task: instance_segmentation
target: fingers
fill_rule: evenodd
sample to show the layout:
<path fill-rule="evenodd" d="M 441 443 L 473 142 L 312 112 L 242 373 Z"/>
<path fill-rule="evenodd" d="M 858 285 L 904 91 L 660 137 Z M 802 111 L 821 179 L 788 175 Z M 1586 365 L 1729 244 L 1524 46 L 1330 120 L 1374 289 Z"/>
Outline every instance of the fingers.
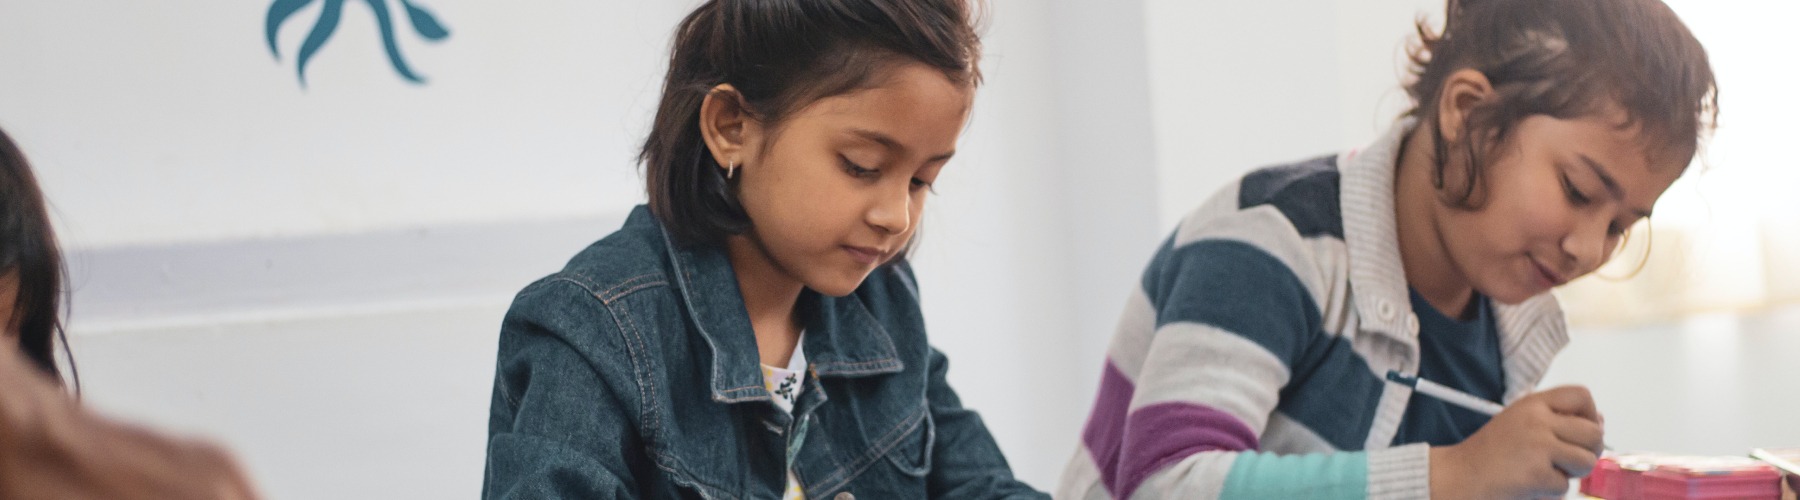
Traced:
<path fill-rule="evenodd" d="M 1599 423 L 1573 416 L 1556 416 L 1551 429 L 1555 437 L 1563 443 L 1576 446 L 1588 451 L 1597 456 L 1604 450 L 1604 429 Z"/>
<path fill-rule="evenodd" d="M 1540 495 L 1548 497 L 1561 498 L 1565 496 L 1570 486 L 1571 476 L 1553 466 L 1541 467 L 1533 477 L 1533 482 L 1530 487 L 1532 495 Z"/>
<path fill-rule="evenodd" d="M 1587 388 L 1580 386 L 1563 386 L 1541 392 L 1537 395 L 1555 412 L 1559 414 L 1578 416 L 1597 423 L 1601 419 L 1591 394 Z"/>
<path fill-rule="evenodd" d="M 1563 475 L 1562 482 L 1566 483 L 1568 479 L 1584 477 L 1590 473 L 1598 460 L 1598 456 L 1591 451 L 1577 446 L 1559 443 L 1553 447 L 1550 454 L 1551 462 L 1555 469 Z"/>

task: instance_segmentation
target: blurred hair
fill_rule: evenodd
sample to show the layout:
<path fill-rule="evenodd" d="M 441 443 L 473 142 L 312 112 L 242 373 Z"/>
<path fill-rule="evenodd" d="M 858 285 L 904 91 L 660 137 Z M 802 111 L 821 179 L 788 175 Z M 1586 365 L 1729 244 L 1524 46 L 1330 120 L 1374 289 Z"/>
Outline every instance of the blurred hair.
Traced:
<path fill-rule="evenodd" d="M 0 275 L 16 271 L 19 283 L 13 318 L 20 333 L 20 349 L 42 372 L 61 378 L 55 359 L 55 345 L 60 341 L 67 353 L 67 342 L 61 317 L 67 294 L 63 281 L 66 273 L 58 244 L 52 230 L 44 197 L 22 152 L 4 130 L 0 130 Z"/>

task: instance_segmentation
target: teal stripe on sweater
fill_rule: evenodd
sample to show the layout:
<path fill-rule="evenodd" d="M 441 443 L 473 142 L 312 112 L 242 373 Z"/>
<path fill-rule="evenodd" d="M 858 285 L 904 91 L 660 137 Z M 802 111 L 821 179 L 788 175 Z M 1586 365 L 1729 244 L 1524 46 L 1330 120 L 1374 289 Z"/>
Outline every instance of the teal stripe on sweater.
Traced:
<path fill-rule="evenodd" d="M 1367 497 L 1368 485 L 1368 469 L 1367 454 L 1363 452 L 1344 452 L 1324 454 L 1284 455 L 1245 452 L 1236 456 L 1221 493 L 1220 499 L 1259 499 L 1282 498 L 1335 499 L 1363 499 Z"/>

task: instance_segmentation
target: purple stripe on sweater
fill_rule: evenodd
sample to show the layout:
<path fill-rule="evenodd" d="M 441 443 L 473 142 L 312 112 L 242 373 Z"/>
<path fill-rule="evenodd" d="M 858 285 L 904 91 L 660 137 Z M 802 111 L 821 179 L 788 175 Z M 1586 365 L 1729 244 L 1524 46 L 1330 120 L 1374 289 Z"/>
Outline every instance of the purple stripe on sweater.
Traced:
<path fill-rule="evenodd" d="M 1097 398 L 1083 432 L 1083 442 L 1087 447 L 1104 484 L 1109 492 L 1116 492 L 1117 468 L 1130 402 L 1135 390 L 1132 383 L 1109 358 L 1105 364 Z"/>
<path fill-rule="evenodd" d="M 1117 498 L 1130 498 L 1143 481 L 1156 472 L 1196 453 L 1215 451 L 1239 452 L 1259 449 L 1258 437 L 1248 426 L 1228 413 L 1202 405 L 1177 402 L 1149 405 L 1130 413 L 1125 424 L 1124 440 L 1116 474 L 1117 488 L 1112 490 Z"/>

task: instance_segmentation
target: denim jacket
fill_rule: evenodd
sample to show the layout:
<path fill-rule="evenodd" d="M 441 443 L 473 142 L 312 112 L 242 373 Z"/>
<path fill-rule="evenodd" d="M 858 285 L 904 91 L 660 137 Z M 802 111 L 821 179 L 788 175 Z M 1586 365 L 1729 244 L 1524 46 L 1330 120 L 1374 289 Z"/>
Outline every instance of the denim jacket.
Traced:
<path fill-rule="evenodd" d="M 730 265 L 722 248 L 676 246 L 645 207 L 639 206 L 619 230 L 576 255 L 563 270 L 527 286 L 516 297 L 502 324 L 490 417 L 484 498 L 781 498 L 790 463 L 808 498 L 1048 498 L 1015 479 L 979 415 L 963 407 L 946 381 L 947 359 L 927 343 L 911 269 L 903 261 L 876 269 L 849 297 L 829 297 L 806 290 L 800 299 L 808 377 L 791 415 L 776 408 L 764 387 L 757 345 Z"/>

